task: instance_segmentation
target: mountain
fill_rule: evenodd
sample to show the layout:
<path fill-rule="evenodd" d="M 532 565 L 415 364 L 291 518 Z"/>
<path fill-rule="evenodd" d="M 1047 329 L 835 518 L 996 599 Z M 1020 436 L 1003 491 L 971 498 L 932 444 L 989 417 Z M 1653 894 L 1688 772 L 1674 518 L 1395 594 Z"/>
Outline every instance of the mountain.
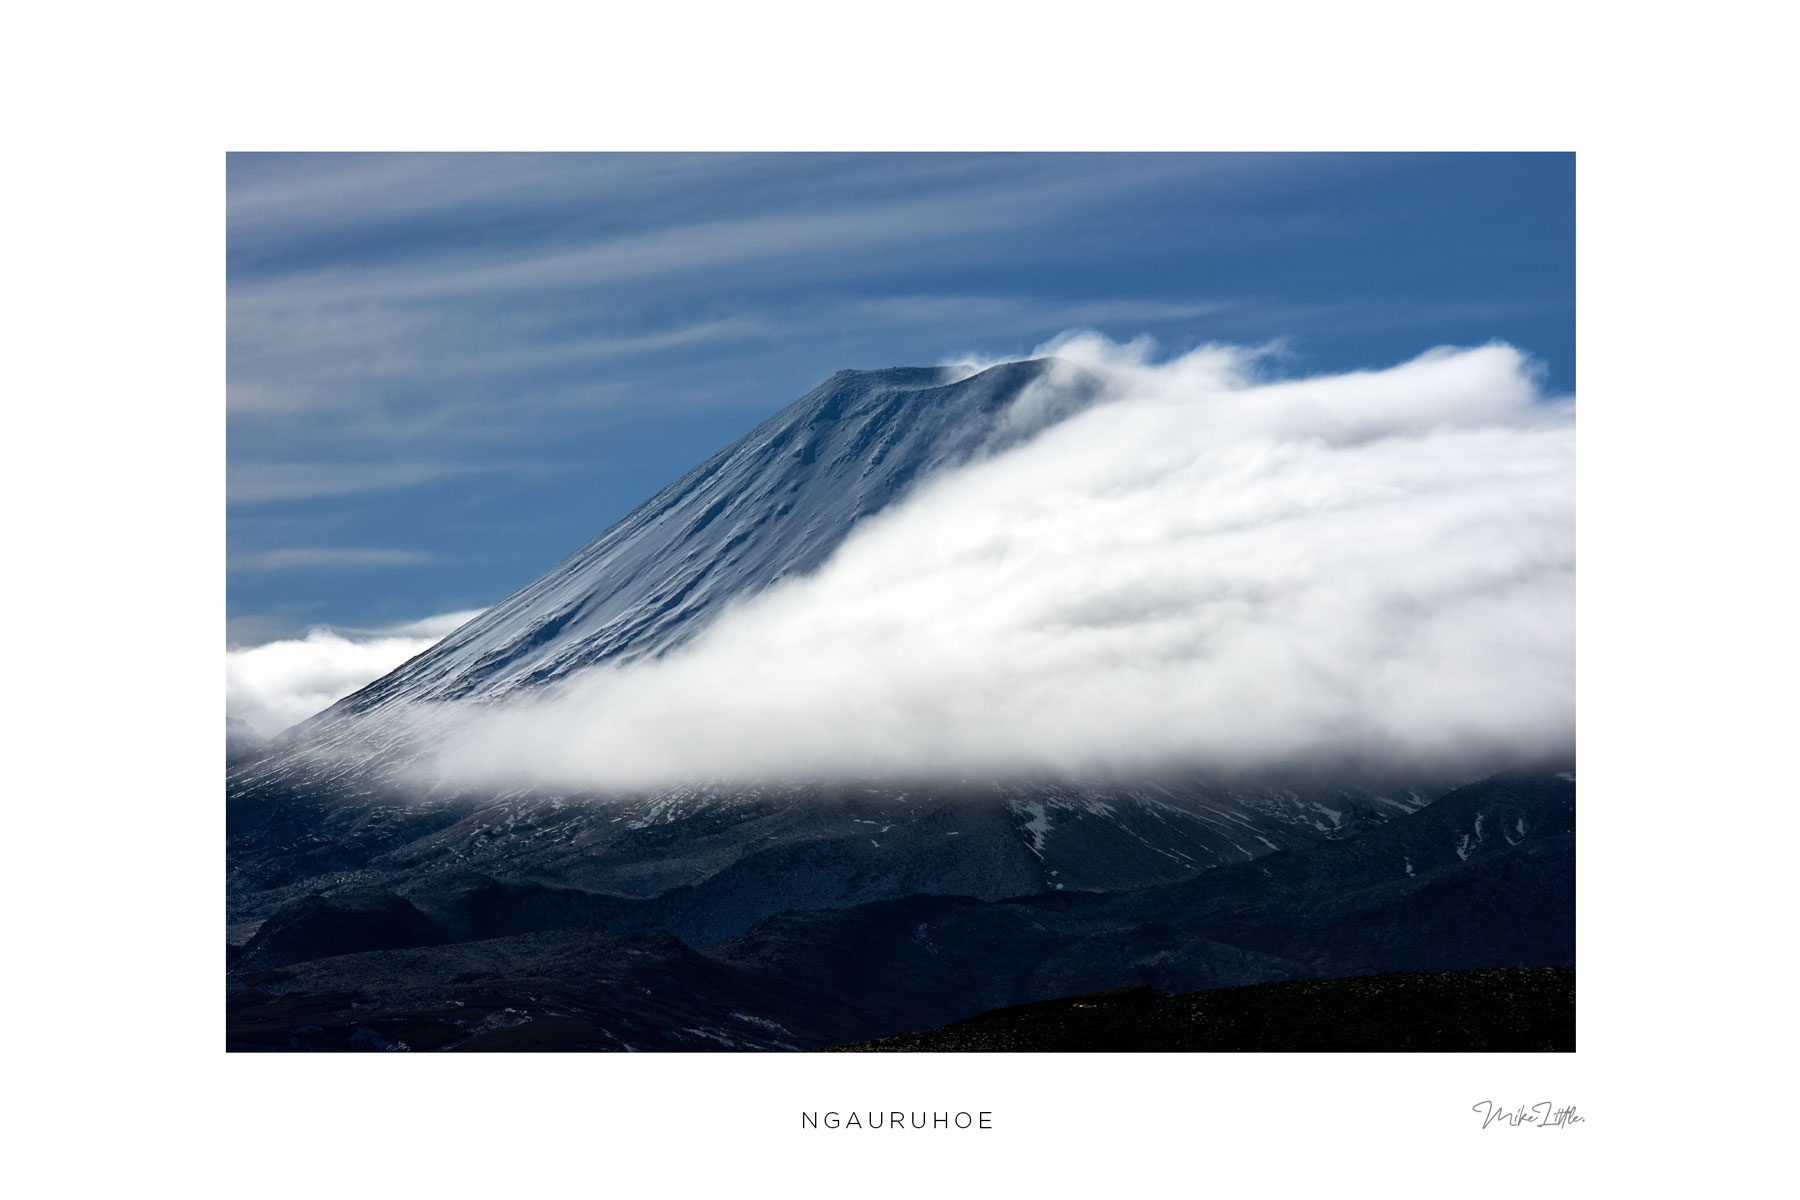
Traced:
<path fill-rule="evenodd" d="M 1001 450 L 1099 397 L 1099 381 L 1075 368 L 1046 360 L 1004 364 L 962 379 L 934 367 L 839 373 L 661 491 L 542 576 L 403 665 L 307 721 L 227 762 L 227 960 L 234 980 L 257 979 L 253 1008 L 284 973 L 296 998 L 369 972 L 395 1013 L 476 1001 L 444 980 L 480 980 L 479 995 L 512 995 L 522 977 L 583 1015 L 571 1042 L 620 1043 L 589 1027 L 613 1009 L 706 1032 L 643 1044 L 816 1045 L 924 1028 L 992 1007 L 1142 981 L 1176 991 L 1319 974 L 1562 963 L 1561 871 L 1572 877 L 1572 849 L 1545 848 L 1544 798 L 1466 812 L 1465 778 L 1222 780 L 1191 775 L 1119 780 L 1015 779 L 706 782 L 621 793 L 447 787 L 420 792 L 405 769 L 423 751 L 404 716 L 449 701 L 477 704 L 548 688 L 585 667 L 650 659 L 692 639 L 730 603 L 822 565 L 860 521 L 898 502 L 935 474 Z M 1444 920 L 1482 922 L 1495 878 L 1544 898 L 1547 942 L 1505 932 L 1469 941 Z M 655 964 L 684 987 L 741 998 L 750 1023 L 637 1002 L 619 982 Z M 846 1021 L 832 1005 L 866 1005 L 865 1016 Z M 436 1045 L 467 1040 L 434 1025 Z M 892 964 L 909 963 L 910 981 L 893 982 Z"/>
<path fill-rule="evenodd" d="M 439 908 L 486 882 L 552 890 L 562 906 L 656 899 L 656 925 L 701 941 L 731 936 L 772 913 L 939 891 L 990 898 L 1043 891 L 1130 886 L 1185 878 L 1198 870 L 1340 835 L 1413 810 L 1452 780 L 1414 779 L 1346 788 L 1333 781 L 1297 786 L 1232 787 L 1200 778 L 1137 780 L 1127 785 L 1004 780 L 914 785 L 773 781 L 755 787 L 692 785 L 625 795 L 441 792 L 421 796 L 400 778 L 416 748 L 400 735 L 370 737 L 390 716 L 444 701 L 480 702 L 548 686 L 582 667 L 654 657 L 694 636 L 731 601 L 820 566 L 860 521 L 902 499 L 924 479 L 1029 438 L 1049 414 L 1074 412 L 1097 398 L 1099 382 L 1075 366 L 1040 360 L 1002 364 L 960 380 L 935 367 L 840 372 L 670 485 L 536 580 L 406 663 L 233 765 L 228 781 L 228 846 L 234 923 L 244 928 L 301 897 L 344 887 L 387 887 Z"/>
<path fill-rule="evenodd" d="M 729 600 L 755 594 L 787 576 L 807 573 L 822 565 L 858 522 L 903 498 L 920 480 L 1012 445 L 1035 430 L 1017 415 L 1017 402 L 1034 384 L 1057 389 L 1067 412 L 1082 407 L 1098 393 L 1097 379 L 1053 359 L 1002 364 L 960 380 L 939 367 L 840 372 L 665 488 L 540 577 L 386 676 L 341 701 L 301 728 L 312 735 L 343 717 L 406 702 L 446 699 L 490 699 L 544 684 L 596 663 L 624 663 L 662 653 L 694 636 Z"/>

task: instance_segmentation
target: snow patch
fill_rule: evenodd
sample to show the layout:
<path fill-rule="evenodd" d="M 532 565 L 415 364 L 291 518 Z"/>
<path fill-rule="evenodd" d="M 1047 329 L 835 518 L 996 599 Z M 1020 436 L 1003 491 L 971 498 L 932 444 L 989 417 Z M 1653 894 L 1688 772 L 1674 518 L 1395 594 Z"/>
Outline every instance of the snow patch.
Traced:
<path fill-rule="evenodd" d="M 1020 805 L 1019 810 L 1030 815 L 1031 819 L 1022 826 L 1023 830 L 1031 835 L 1030 849 L 1041 857 L 1043 852 L 1047 835 L 1051 828 L 1051 823 L 1047 814 L 1046 805 L 1042 802 L 1033 802 Z"/>

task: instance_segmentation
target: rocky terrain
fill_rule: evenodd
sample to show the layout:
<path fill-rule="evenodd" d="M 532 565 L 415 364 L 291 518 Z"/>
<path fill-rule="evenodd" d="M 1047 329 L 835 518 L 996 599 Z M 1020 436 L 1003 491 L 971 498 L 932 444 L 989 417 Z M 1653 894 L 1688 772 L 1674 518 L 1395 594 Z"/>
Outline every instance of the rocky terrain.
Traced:
<path fill-rule="evenodd" d="M 470 888 L 453 907 L 420 907 L 389 890 L 362 888 L 300 899 L 266 919 L 229 955 L 228 1042 L 235 1048 L 803 1049 L 922 1031 L 993 1009 L 1135 984 L 1175 993 L 1276 981 L 1506 966 L 1574 965 L 1574 783 L 1564 777 L 1496 778 L 1453 791 L 1418 811 L 1357 835 L 1203 871 L 1184 881 L 1105 892 L 1054 891 L 1001 899 L 928 895 L 777 914 L 728 939 L 693 946 L 657 926 L 655 901 L 616 900 L 605 915 L 530 887 L 489 883 Z"/>

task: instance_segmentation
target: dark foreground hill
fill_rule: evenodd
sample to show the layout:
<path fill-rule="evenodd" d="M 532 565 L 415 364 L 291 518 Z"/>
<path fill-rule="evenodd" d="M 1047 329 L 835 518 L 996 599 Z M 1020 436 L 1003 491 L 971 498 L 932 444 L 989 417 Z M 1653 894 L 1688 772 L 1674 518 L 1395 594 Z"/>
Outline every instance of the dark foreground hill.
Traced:
<path fill-rule="evenodd" d="M 829 1048 L 837 1051 L 990 1052 L 1236 1052 L 1573 1051 L 1575 1047 L 1575 971 L 1570 966 L 1409 973 L 1271 983 L 1170 996 L 1143 985 L 995 1010 L 930 1031 Z"/>

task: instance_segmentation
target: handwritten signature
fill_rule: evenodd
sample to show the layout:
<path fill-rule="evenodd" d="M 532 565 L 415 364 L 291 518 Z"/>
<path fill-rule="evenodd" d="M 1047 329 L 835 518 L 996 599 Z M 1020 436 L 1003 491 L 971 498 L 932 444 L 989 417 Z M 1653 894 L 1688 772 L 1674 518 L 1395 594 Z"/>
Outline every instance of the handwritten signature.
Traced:
<path fill-rule="evenodd" d="M 1534 1125 L 1543 1128 L 1567 1128 L 1587 1119 L 1577 1114 L 1573 1105 L 1558 1108 L 1548 1101 L 1529 1106 L 1522 1104 L 1510 1111 L 1498 1108 L 1493 1101 L 1480 1101 L 1472 1107 L 1472 1111 L 1483 1114 L 1482 1128 L 1487 1128 L 1491 1123 L 1515 1127 Z"/>

